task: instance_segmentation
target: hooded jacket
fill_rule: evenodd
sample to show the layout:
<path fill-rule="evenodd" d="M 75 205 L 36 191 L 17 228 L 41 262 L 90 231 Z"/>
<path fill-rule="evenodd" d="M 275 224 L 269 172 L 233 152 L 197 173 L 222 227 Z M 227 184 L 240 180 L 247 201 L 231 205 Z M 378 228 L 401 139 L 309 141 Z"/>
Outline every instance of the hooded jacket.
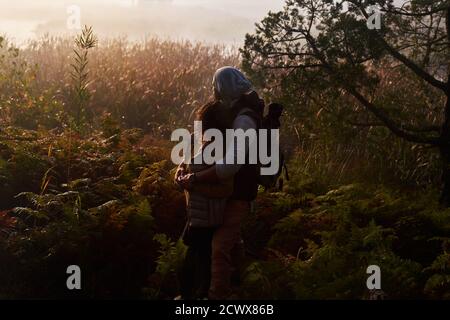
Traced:
<path fill-rule="evenodd" d="M 224 159 L 216 164 L 216 173 L 220 180 L 225 180 L 234 177 L 234 191 L 231 198 L 235 200 L 252 201 L 256 198 L 258 183 L 258 174 L 256 165 L 242 164 L 238 164 L 238 154 L 244 154 L 247 162 L 249 149 L 251 144 L 257 143 L 257 140 L 248 142 L 244 147 L 237 145 L 230 151 L 234 154 L 227 154 Z M 230 108 L 230 112 L 234 105 L 244 95 L 254 91 L 251 83 L 238 69 L 231 67 L 225 67 L 218 70 L 214 76 L 213 84 L 216 95 L 223 102 L 226 107 Z M 237 114 L 233 122 L 232 127 L 233 130 L 241 129 L 245 131 L 252 129 L 257 130 L 258 126 L 254 117 L 250 116 L 254 111 L 250 108 L 243 107 Z M 234 162 L 230 164 L 224 160 L 228 158 L 233 158 Z"/>
<path fill-rule="evenodd" d="M 232 107 L 233 103 L 239 99 L 242 95 L 253 91 L 253 87 L 250 81 L 243 75 L 241 71 L 233 67 L 224 67 L 217 70 L 213 78 L 213 86 L 217 97 L 224 102 L 227 107 Z"/>

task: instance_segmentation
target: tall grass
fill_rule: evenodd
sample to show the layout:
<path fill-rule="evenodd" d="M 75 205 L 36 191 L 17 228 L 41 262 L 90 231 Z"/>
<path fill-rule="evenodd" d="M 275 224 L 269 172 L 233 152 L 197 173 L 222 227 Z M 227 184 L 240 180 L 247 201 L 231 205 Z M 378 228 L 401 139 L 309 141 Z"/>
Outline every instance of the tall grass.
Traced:
<path fill-rule="evenodd" d="M 194 109 L 208 100 L 212 92 L 211 84 L 213 72 L 223 65 L 239 65 L 239 56 L 237 51 L 218 45 L 214 46 L 186 41 L 173 42 L 150 37 L 141 43 L 131 42 L 124 38 L 100 41 L 98 47 L 89 50 L 90 96 L 89 104 L 86 108 L 89 120 L 97 121 L 100 114 L 109 113 L 124 126 L 129 128 L 136 127 L 141 128 L 148 132 L 165 136 L 175 127 L 186 126 Z M 32 41 L 21 53 L 22 59 L 30 65 L 38 65 L 34 86 L 37 91 L 53 91 L 56 98 L 61 101 L 65 109 L 70 108 L 71 71 L 73 40 L 59 38 L 45 37 L 37 41 Z"/>
<path fill-rule="evenodd" d="M 132 42 L 124 38 L 105 40 L 100 39 L 98 46 L 89 48 L 89 57 L 84 61 L 79 61 L 78 65 L 89 64 L 89 79 L 85 79 L 85 70 L 78 74 L 78 80 L 83 79 L 78 95 L 74 95 L 74 39 L 47 36 L 30 43 L 20 51 L 6 40 L 0 41 L 0 49 L 2 53 L 0 73 L 0 121 L 6 125 L 10 124 L 30 129 L 63 127 L 70 123 L 67 116 L 80 113 L 76 109 L 83 110 L 83 116 L 93 128 L 103 130 L 104 119 L 123 128 L 140 128 L 157 138 L 167 139 L 174 128 L 189 127 L 192 122 L 191 116 L 196 108 L 212 97 L 211 79 L 214 71 L 224 65 L 240 66 L 240 58 L 237 50 L 218 45 L 214 46 L 186 41 L 170 41 L 153 38 L 140 42 Z M 336 103 L 333 94 L 325 92 L 315 100 L 308 99 L 301 89 L 283 99 L 288 108 L 288 116 L 283 118 L 282 146 L 293 160 L 291 168 L 306 181 L 313 180 L 323 186 L 350 182 L 357 180 L 417 185 L 436 184 L 439 177 L 439 172 L 436 153 L 397 139 L 382 128 L 354 128 L 344 125 L 338 116 L 319 111 L 331 103 Z M 352 105 L 352 101 L 343 101 L 340 109 L 344 110 Z M 81 59 L 85 53 L 83 48 L 78 48 Z M 89 99 L 73 99 L 84 96 L 89 92 Z M 415 115 L 414 119 L 423 118 Z"/>
<path fill-rule="evenodd" d="M 76 47 L 73 52 L 74 56 L 74 61 L 71 65 L 72 70 L 70 74 L 73 81 L 73 90 L 74 95 L 73 99 L 75 103 L 73 105 L 76 124 L 80 126 L 82 122 L 85 122 L 86 108 L 87 104 L 89 103 L 90 93 L 88 88 L 90 84 L 89 73 L 89 63 L 88 54 L 91 49 L 95 48 L 98 41 L 93 32 L 92 27 L 85 26 L 81 33 L 75 38 Z"/>

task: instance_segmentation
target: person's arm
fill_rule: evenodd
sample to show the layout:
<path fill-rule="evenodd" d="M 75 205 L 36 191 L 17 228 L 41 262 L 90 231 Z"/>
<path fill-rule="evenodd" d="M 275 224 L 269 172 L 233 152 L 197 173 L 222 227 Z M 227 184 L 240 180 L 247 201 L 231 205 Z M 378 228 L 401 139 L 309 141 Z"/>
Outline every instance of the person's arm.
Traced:
<path fill-rule="evenodd" d="M 244 152 L 246 157 L 249 149 L 249 144 L 246 143 L 244 149 L 239 148 L 236 145 L 232 156 L 234 160 L 233 164 L 226 164 L 227 154 L 221 162 L 205 170 L 193 174 L 189 174 L 179 177 L 178 182 L 183 188 L 187 189 L 191 188 L 193 184 L 197 182 L 214 183 L 232 178 L 241 168 L 242 164 L 237 164 L 238 154 Z M 257 130 L 257 124 L 252 118 L 246 115 L 241 115 L 236 118 L 233 123 L 233 130 L 241 129 L 245 131 L 251 129 Z"/>
<path fill-rule="evenodd" d="M 219 180 L 225 180 L 233 177 L 240 169 L 243 165 L 237 163 L 239 153 L 240 154 L 244 154 L 245 157 L 247 157 L 249 151 L 250 145 L 258 141 L 249 141 L 249 143 L 245 143 L 244 146 L 239 145 L 235 145 L 234 150 L 228 151 L 226 156 L 224 160 L 214 166 L 216 173 Z M 233 123 L 233 130 L 241 129 L 245 131 L 250 130 L 257 130 L 257 125 L 254 119 L 246 115 L 242 115 L 237 117 Z M 234 160 L 232 164 L 227 164 L 225 159 L 232 157 Z M 234 152 L 234 155 L 229 155 L 228 152 Z"/>
<path fill-rule="evenodd" d="M 238 154 L 243 152 L 247 156 L 249 148 L 249 144 L 246 143 L 244 149 L 239 148 L 235 146 L 234 151 L 233 157 L 234 161 L 233 164 L 226 164 L 225 160 L 227 156 L 219 163 L 207 169 L 202 171 L 195 174 L 195 180 L 199 182 L 210 182 L 212 183 L 229 179 L 233 177 L 241 168 L 242 164 L 237 164 Z M 245 131 L 251 129 L 257 130 L 256 122 L 250 117 L 246 115 L 242 115 L 237 117 L 233 123 L 233 130 L 241 129 Z"/>

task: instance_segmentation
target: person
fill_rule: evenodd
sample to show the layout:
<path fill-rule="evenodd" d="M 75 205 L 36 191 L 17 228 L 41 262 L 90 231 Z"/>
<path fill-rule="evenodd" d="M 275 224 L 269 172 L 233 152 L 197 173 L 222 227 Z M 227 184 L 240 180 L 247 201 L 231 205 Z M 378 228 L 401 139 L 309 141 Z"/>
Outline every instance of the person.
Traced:
<path fill-rule="evenodd" d="M 181 167 L 176 174 L 178 183 L 183 187 L 188 189 L 197 183 L 209 182 L 215 184 L 233 177 L 234 183 L 233 192 L 226 204 L 223 222 L 215 231 L 212 238 L 211 282 L 208 295 L 209 299 L 215 299 L 220 300 L 229 298 L 232 294 L 231 285 L 231 276 L 233 270 L 231 252 L 241 239 L 240 231 L 242 218 L 251 211 L 251 203 L 257 198 L 259 169 L 257 165 L 247 163 L 243 164 L 237 164 L 238 157 L 242 152 L 248 161 L 248 152 L 251 144 L 257 141 L 252 141 L 245 144 L 244 148 L 238 145 L 233 148 L 231 156 L 235 161 L 231 163 L 226 163 L 227 156 L 210 168 L 196 173 L 187 173 Z M 231 120 L 231 129 L 241 129 L 245 131 L 252 129 L 257 130 L 261 124 L 264 104 L 257 94 L 249 80 L 238 69 L 231 67 L 224 67 L 216 71 L 213 81 L 214 94 L 216 99 L 221 101 L 223 117 Z"/>
<path fill-rule="evenodd" d="M 185 190 L 187 214 L 187 223 L 182 237 L 184 242 L 188 247 L 184 261 L 181 269 L 180 282 L 181 295 L 177 299 L 189 300 L 200 299 L 207 297 L 210 281 L 211 259 L 211 247 L 212 237 L 216 227 L 222 223 L 227 198 L 233 193 L 233 179 L 231 178 L 217 182 L 212 183 L 208 182 L 198 183 Z M 216 129 L 224 133 L 226 125 L 223 124 L 218 113 L 220 106 L 220 101 L 212 101 L 201 108 L 197 112 L 196 120 L 202 122 L 202 138 L 205 131 L 209 129 Z M 179 170 L 182 168 L 186 173 L 193 173 L 201 171 L 209 167 L 209 166 L 198 161 L 196 158 L 202 156 L 204 149 L 211 141 L 202 140 L 200 149 L 197 154 L 190 158 L 191 161 L 185 161 L 180 165 Z"/>

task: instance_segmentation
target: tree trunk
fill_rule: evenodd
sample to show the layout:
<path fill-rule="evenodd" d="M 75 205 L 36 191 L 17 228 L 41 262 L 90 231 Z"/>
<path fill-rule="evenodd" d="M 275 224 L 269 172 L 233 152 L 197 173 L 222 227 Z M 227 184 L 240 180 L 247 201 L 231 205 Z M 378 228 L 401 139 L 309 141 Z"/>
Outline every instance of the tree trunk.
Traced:
<path fill-rule="evenodd" d="M 440 152 L 442 161 L 443 171 L 442 176 L 443 188 L 441 198 L 441 204 L 447 207 L 450 207 L 450 93 L 450 75 L 449 80 L 447 84 L 448 88 L 447 93 L 447 100 L 445 110 L 445 118 L 441 134 L 441 141 Z"/>
<path fill-rule="evenodd" d="M 441 142 L 440 151 L 442 160 L 443 170 L 442 178 L 443 186 L 442 194 L 440 200 L 442 205 L 450 208 L 450 70 L 448 70 L 449 73 L 447 81 L 447 88 L 446 92 L 447 98 L 445 109 L 445 116 L 444 123 L 442 127 L 441 136 Z M 448 50 L 450 50 L 450 6 L 446 11 L 446 27 L 448 42 Z M 450 61 L 447 59 L 447 67 L 450 68 Z"/>
<path fill-rule="evenodd" d="M 443 186 L 441 197 L 440 201 L 442 205 L 446 207 L 450 207 L 450 148 L 448 147 L 441 147 L 440 150 L 442 160 L 443 170 L 442 178 Z"/>

